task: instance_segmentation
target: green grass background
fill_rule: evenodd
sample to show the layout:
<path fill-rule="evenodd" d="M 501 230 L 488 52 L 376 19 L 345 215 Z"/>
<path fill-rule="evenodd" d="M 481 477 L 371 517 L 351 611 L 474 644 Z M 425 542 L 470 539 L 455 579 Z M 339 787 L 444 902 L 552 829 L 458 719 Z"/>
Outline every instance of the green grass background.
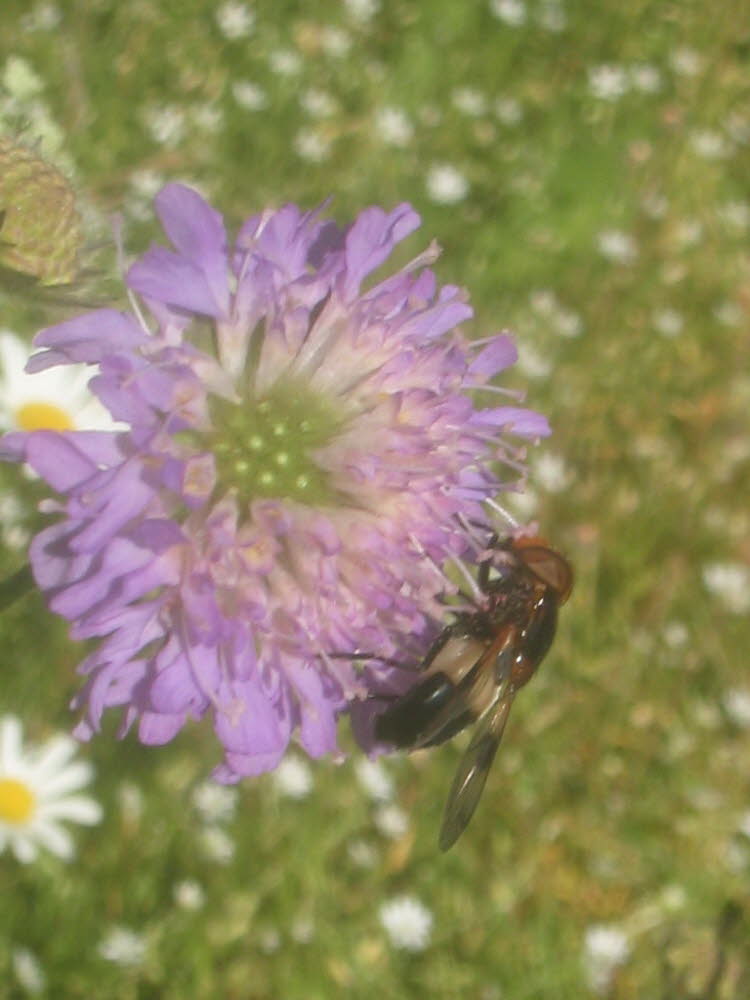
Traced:
<path fill-rule="evenodd" d="M 544 375 L 514 374 L 532 406 L 547 413 L 556 433 L 539 449 L 564 459 L 569 482 L 556 493 L 533 481 L 539 522 L 574 564 L 578 582 L 550 657 L 516 706 L 478 816 L 448 856 L 436 849 L 437 826 L 460 744 L 386 762 L 410 828 L 396 840 L 379 833 L 352 764 L 314 763 L 314 789 L 302 802 L 282 797 L 269 777 L 244 784 L 235 816 L 221 824 L 236 847 L 233 860 L 220 865 L 203 851 L 191 792 L 216 762 L 211 736 L 196 726 L 167 748 L 151 750 L 113 740 L 113 726 L 82 752 L 97 764 L 93 793 L 107 809 L 101 827 L 77 831 L 78 856 L 70 865 L 48 858 L 26 868 L 0 857 L 0 996 L 24 996 L 10 968 L 12 948 L 28 947 L 41 961 L 49 997 L 197 998 L 461 997 L 482 1000 L 577 1000 L 589 996 L 582 957 L 584 934 L 593 924 L 613 924 L 628 932 L 632 952 L 610 985 L 610 997 L 695 1000 L 711 972 L 719 913 L 729 900 L 740 905 L 739 923 L 725 941 L 726 967 L 712 997 L 739 1000 L 750 996 L 750 840 L 737 826 L 750 807 L 750 733 L 725 710 L 727 691 L 748 688 L 749 622 L 704 586 L 703 569 L 712 562 L 750 563 L 748 404 L 750 400 L 750 232 L 738 204 L 750 215 L 750 13 L 745 3 L 567 0 L 562 31 L 543 27 L 548 4 L 527 0 L 525 23 L 513 27 L 492 15 L 489 4 L 448 0 L 384 0 L 369 19 L 358 21 L 341 2 L 258 2 L 251 36 L 231 42 L 222 36 L 208 0 L 82 0 L 60 3 L 57 27 L 38 27 L 40 5 L 5 0 L 0 7 L 0 72 L 10 57 L 23 57 L 44 82 L 26 137 L 40 133 L 41 114 L 60 131 L 44 138 L 78 187 L 93 221 L 123 210 L 129 252 L 156 236 L 136 192 L 145 175 L 197 184 L 233 220 L 288 199 L 310 207 L 333 193 L 332 212 L 343 222 L 367 204 L 412 201 L 424 219 L 412 255 L 434 236 L 444 248 L 438 276 L 470 289 L 479 337 L 508 325 L 548 369 Z M 32 738 L 71 726 L 67 707 L 80 654 L 35 595 L 5 613 L 0 625 L 5 653 L 1 707 L 21 716 Z M 378 919 L 380 904 L 402 892 L 418 897 L 434 916 L 431 944 L 417 955 L 393 948 Z M 628 71 L 644 63 L 658 72 L 659 90 L 605 99 L 593 94 L 589 74 L 604 64 Z M 112 925 L 125 925 L 146 937 L 144 963 L 128 969 L 103 960 L 96 947 Z M 448 206 L 430 198 L 425 179 L 433 163 L 451 163 L 471 184 L 467 198 Z M 374 116 L 385 105 L 404 109 L 415 131 L 403 149 L 384 143 Z M 637 242 L 631 263 L 608 261 L 597 248 L 601 233 L 622 230 Z M 149 113 L 166 107 L 183 117 L 180 139 L 159 144 L 148 129 Z M 6 295 L 0 324 L 31 335 L 36 309 Z M 563 337 L 538 292 L 549 292 L 581 321 L 579 335 Z M 254 112 L 239 107 L 230 88 L 242 79 L 263 88 L 267 106 Z M 206 901 L 195 911 L 176 905 L 174 887 L 187 878 L 202 885 Z M 298 155 L 298 138 L 307 131 L 319 136 L 328 151 L 319 163 Z M 314 117 L 301 98 L 319 90 L 334 99 L 330 115 Z M 461 87 L 475 90 L 487 105 L 473 116 L 455 105 Z M 674 309 L 684 322 L 677 336 L 664 336 L 654 317 Z M 496 101 L 517 100 L 523 118 L 511 125 L 496 115 Z M 334 56 L 325 48 L 331 27 L 344 32 L 349 51 Z M 26 111 L 6 105 L 0 128 L 16 131 Z M 296 56 L 296 72 L 278 73 L 278 52 Z M 372 863 L 357 863 L 365 844 Z"/>

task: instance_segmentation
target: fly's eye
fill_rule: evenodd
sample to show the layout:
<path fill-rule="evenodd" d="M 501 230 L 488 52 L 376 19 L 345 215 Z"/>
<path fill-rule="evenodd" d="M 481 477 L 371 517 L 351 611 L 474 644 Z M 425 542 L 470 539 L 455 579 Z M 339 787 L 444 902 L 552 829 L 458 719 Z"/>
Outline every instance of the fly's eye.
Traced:
<path fill-rule="evenodd" d="M 572 571 L 567 561 L 555 551 L 547 547 L 531 545 L 525 545 L 519 551 L 520 560 L 531 573 L 557 593 L 560 604 L 564 603 L 569 596 L 572 588 L 573 580 Z"/>

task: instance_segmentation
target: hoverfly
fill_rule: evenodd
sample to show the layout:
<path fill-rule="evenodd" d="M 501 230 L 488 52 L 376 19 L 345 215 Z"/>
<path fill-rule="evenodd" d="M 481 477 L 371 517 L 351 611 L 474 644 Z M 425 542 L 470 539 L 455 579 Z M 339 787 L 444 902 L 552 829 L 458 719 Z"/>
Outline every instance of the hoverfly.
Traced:
<path fill-rule="evenodd" d="M 459 765 L 446 802 L 438 844 L 443 852 L 452 846 L 467 826 L 477 806 L 498 747 L 516 694 L 531 678 L 550 647 L 555 633 L 558 607 L 568 599 L 573 583 L 573 572 L 567 560 L 539 537 L 519 537 L 501 540 L 494 534 L 488 542 L 488 556 L 479 565 L 477 582 L 484 600 L 476 610 L 457 613 L 455 621 L 440 633 L 420 665 L 422 679 L 375 718 L 375 735 L 379 741 L 410 750 L 442 744 L 478 719 L 478 727 Z M 491 579 L 490 575 L 498 552 L 503 553 L 501 575 Z"/>

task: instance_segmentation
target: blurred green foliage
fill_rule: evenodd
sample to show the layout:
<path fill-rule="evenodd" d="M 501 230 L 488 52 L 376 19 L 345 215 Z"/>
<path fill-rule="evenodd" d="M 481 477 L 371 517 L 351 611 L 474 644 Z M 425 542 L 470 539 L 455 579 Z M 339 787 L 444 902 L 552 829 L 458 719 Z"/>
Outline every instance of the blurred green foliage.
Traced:
<path fill-rule="evenodd" d="M 79 856 L 69 865 L 48 858 L 26 869 L 4 855 L 0 996 L 24 996 L 12 969 L 14 948 L 27 948 L 40 960 L 50 997 L 183 998 L 477 997 L 481 1000 L 576 1000 L 589 995 L 585 935 L 592 926 L 611 925 L 625 933 L 631 951 L 605 988 L 611 998 L 742 1000 L 750 994 L 747 925 L 750 882 L 750 730 L 747 664 L 749 600 L 711 585 L 710 566 L 750 564 L 749 441 L 750 13 L 745 3 L 544 1 L 256 2 L 248 35 L 229 39 L 220 15 L 243 7 L 198 0 L 89 0 L 57 5 L 5 0 L 0 9 L 0 129 L 40 145 L 76 185 L 91 243 L 106 241 L 108 215 L 123 212 L 128 253 L 157 236 L 146 206 L 161 182 L 178 179 L 197 185 L 235 222 L 266 205 L 292 201 L 311 206 L 333 194 L 332 212 L 343 221 L 370 203 L 413 202 L 425 219 L 411 254 L 435 236 L 444 249 L 438 275 L 470 289 L 478 337 L 510 326 L 522 350 L 514 382 L 551 421 L 555 435 L 531 456 L 532 515 L 575 565 L 578 584 L 543 672 L 519 700 L 481 807 L 469 831 L 448 856 L 435 849 L 439 815 L 460 745 L 387 761 L 407 830 L 390 838 L 349 762 L 313 764 L 314 788 L 303 801 L 285 797 L 271 776 L 245 784 L 233 818 L 211 822 L 195 811 L 194 790 L 216 761 L 210 734 L 197 727 L 158 751 L 115 741 L 113 725 L 84 751 L 98 766 L 94 793 L 107 808 L 102 826 L 78 832 Z M 80 653 L 34 594 L 5 614 L 3 709 L 20 715 L 31 737 L 71 726 L 67 706 Z M 381 904 L 400 893 L 417 897 L 434 916 L 431 943 L 417 955 L 393 947 L 378 918 Z M 106 961 L 97 949 L 107 929 L 122 924 L 144 937 L 147 957 L 132 966 Z M 31 336 L 34 308 L 8 293 L 1 325 Z M 449 165 L 467 184 L 466 195 L 450 204 L 433 171 Z M 230 856 L 219 862 L 206 839 L 207 826 L 228 839 Z M 190 879 L 202 888 L 200 906 L 180 905 L 179 885 Z M 24 64 L 41 83 L 17 93 Z M 2 488 L 33 492 L 7 469 Z M 729 903 L 739 915 L 730 928 L 719 918 Z M 22 557 L 9 549 L 3 558 L 10 573 Z"/>

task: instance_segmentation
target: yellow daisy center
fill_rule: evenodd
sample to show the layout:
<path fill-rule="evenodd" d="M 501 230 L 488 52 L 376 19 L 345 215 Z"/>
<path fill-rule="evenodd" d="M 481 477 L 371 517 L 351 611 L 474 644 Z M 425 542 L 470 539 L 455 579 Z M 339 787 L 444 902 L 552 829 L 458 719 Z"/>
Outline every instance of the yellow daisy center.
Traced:
<path fill-rule="evenodd" d="M 9 778 L 0 778 L 0 821 L 10 824 L 21 825 L 29 821 L 35 811 L 36 799 L 33 793 L 26 784 L 15 779 Z"/>
<path fill-rule="evenodd" d="M 26 402 L 16 410 L 16 417 L 18 428 L 25 431 L 42 430 L 46 429 L 61 431 L 74 429 L 74 423 L 68 413 L 60 407 L 46 402 Z"/>

